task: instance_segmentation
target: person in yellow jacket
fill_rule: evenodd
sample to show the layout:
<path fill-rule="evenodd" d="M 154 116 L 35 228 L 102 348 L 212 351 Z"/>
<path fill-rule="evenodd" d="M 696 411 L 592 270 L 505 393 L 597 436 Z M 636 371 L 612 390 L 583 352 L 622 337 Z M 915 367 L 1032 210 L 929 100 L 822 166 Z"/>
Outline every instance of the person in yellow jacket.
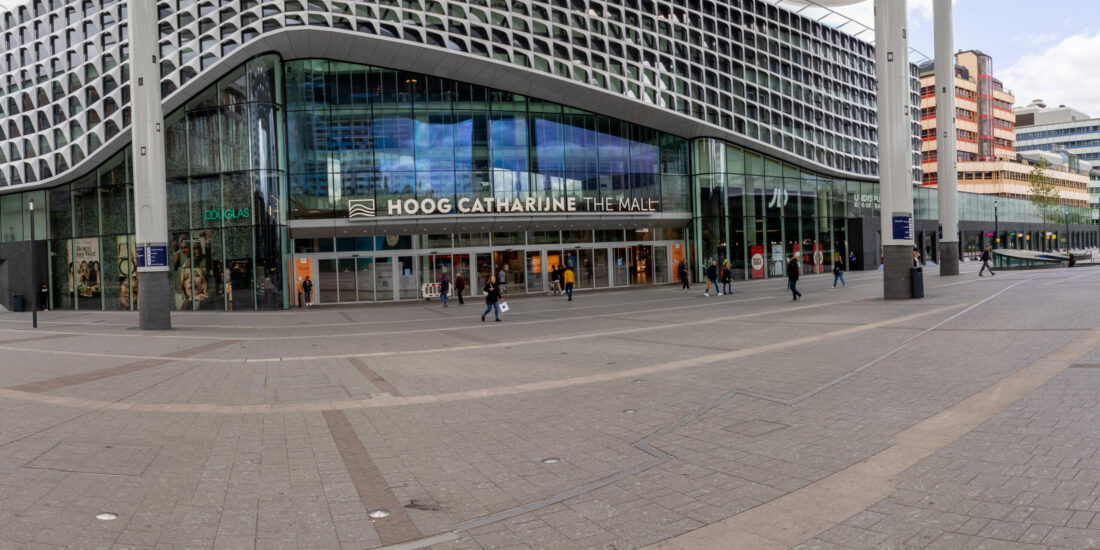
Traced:
<path fill-rule="evenodd" d="M 566 266 L 563 276 L 563 280 L 565 285 L 565 292 L 568 297 L 568 301 L 572 301 L 572 292 L 574 287 L 575 281 L 575 277 L 572 268 L 568 266 Z"/>

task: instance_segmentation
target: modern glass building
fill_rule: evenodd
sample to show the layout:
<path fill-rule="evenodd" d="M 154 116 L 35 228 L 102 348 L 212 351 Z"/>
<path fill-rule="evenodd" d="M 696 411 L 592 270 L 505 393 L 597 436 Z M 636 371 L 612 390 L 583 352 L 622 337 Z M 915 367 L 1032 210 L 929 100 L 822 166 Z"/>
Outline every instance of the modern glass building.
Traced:
<path fill-rule="evenodd" d="M 315 282 L 315 303 L 378 302 L 419 299 L 422 284 L 461 273 L 475 295 L 489 275 L 504 271 L 510 293 L 545 293 L 550 267 L 570 265 L 581 289 L 671 283 L 685 261 L 696 278 L 710 259 L 730 259 L 741 278 L 776 276 L 772 263 L 785 254 L 800 255 L 807 273 L 828 271 L 835 260 L 855 269 L 877 267 L 878 191 L 873 48 L 806 15 L 756 0 L 621 1 L 383 0 L 373 3 L 332 0 L 165 0 L 158 2 L 165 126 L 170 258 L 176 310 L 276 310 L 297 305 L 305 277 Z M 0 304 L 45 283 L 50 308 L 131 309 L 137 307 L 133 222 L 126 3 L 113 0 L 33 0 L 0 16 Z M 918 191 L 918 247 L 934 241 L 928 198 Z M 984 199 L 973 199 L 961 217 L 982 226 L 964 229 L 987 242 Z M 41 280 L 31 285 L 26 275 L 29 246 L 39 252 Z M 1032 221 L 1008 221 L 1003 200 L 999 229 L 1014 232 Z"/>

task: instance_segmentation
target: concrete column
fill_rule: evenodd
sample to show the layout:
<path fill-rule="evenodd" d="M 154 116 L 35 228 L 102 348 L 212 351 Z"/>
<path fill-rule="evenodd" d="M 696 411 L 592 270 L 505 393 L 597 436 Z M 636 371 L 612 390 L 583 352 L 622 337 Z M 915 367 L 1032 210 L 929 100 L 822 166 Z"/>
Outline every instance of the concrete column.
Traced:
<path fill-rule="evenodd" d="M 130 46 L 130 78 L 132 98 L 132 136 L 136 238 L 139 260 L 139 327 L 144 330 L 166 330 L 171 328 L 170 312 L 173 303 L 168 262 L 168 242 L 163 115 L 160 87 L 160 73 L 157 38 L 156 2 L 141 1 L 128 3 Z"/>
<path fill-rule="evenodd" d="M 908 58 L 907 21 L 907 0 L 875 0 L 876 65 L 881 207 L 881 229 L 885 261 L 884 272 L 884 299 L 911 299 L 911 275 L 913 242 L 912 157 L 911 135 L 910 70 Z"/>
<path fill-rule="evenodd" d="M 936 107 L 938 196 L 940 239 L 940 276 L 954 276 L 959 274 L 957 159 L 954 55 L 953 48 L 953 25 L 952 0 L 934 0 L 935 76 L 935 91 Z"/>

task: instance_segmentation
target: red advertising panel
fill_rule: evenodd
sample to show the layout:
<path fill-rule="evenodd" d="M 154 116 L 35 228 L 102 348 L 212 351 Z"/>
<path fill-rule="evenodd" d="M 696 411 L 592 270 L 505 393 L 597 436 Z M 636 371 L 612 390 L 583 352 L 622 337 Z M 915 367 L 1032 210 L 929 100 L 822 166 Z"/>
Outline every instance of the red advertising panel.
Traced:
<path fill-rule="evenodd" d="M 750 278 L 765 278 L 765 269 L 764 271 L 765 262 L 762 245 L 756 245 L 754 246 L 750 246 L 750 263 L 751 267 Z"/>

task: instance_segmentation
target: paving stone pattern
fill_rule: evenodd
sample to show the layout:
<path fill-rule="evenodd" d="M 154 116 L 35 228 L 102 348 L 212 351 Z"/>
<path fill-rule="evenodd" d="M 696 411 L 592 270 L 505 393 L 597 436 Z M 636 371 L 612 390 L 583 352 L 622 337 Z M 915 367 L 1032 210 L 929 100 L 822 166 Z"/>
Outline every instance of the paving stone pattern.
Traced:
<path fill-rule="evenodd" d="M 481 323 L 479 303 L 444 309 L 437 302 L 296 310 L 276 313 L 176 313 L 172 332 L 144 334 L 134 330 L 135 314 L 114 312 L 45 312 L 35 332 L 25 314 L 0 314 L 0 549 L 92 548 L 367 549 L 391 544 L 448 549 L 531 548 L 626 549 L 654 545 L 673 549 L 683 539 L 846 471 L 897 444 L 896 436 L 1078 341 L 1098 326 L 1100 268 L 1007 272 L 982 280 L 966 265 L 961 277 L 940 279 L 927 269 L 925 300 L 884 302 L 879 273 L 849 273 L 849 289 L 831 289 L 829 277 L 805 277 L 802 302 L 791 302 L 781 280 L 737 282 L 733 296 L 707 297 L 671 286 L 577 294 L 573 302 L 545 297 L 512 297 L 504 323 Z M 941 441 L 927 457 L 893 478 L 887 496 L 788 545 L 764 531 L 751 534 L 775 548 L 1100 548 L 1100 350 L 1090 350 L 1054 376 L 961 437 Z M 752 548 L 748 540 L 715 539 L 708 548 Z M 99 511 L 119 514 L 113 522 L 94 519 Z M 385 519 L 367 516 L 379 508 L 391 513 Z"/>

